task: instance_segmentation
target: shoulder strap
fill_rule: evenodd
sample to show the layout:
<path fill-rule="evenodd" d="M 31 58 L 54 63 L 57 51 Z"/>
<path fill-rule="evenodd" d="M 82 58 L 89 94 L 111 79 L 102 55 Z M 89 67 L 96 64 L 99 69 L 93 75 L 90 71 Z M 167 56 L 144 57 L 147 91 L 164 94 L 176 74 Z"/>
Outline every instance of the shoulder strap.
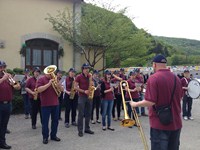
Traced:
<path fill-rule="evenodd" d="M 174 84 L 173 91 L 171 97 L 170 105 L 171 105 L 173 98 L 176 86 L 176 75 L 174 73 Z"/>

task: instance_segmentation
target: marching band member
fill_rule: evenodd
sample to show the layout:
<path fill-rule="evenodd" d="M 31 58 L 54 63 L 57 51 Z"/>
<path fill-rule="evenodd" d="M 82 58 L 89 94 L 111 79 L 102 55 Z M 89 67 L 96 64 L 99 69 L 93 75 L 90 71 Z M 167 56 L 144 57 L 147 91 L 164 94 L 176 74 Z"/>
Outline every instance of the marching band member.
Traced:
<path fill-rule="evenodd" d="M 11 146 L 10 146 L 6 144 L 6 140 L 5 136 L 9 119 L 10 118 L 11 108 L 11 102 L 13 98 L 13 88 L 19 90 L 20 88 L 20 84 L 16 84 L 15 86 L 13 81 L 11 83 L 12 78 L 11 75 L 5 72 L 6 66 L 7 66 L 5 62 L 4 61 L 0 61 L 0 149 L 11 149 Z"/>
<path fill-rule="evenodd" d="M 95 124 L 95 120 L 94 122 L 93 118 L 94 109 L 96 109 L 96 121 L 97 123 L 101 123 L 99 119 L 99 113 L 101 101 L 100 96 L 100 85 L 99 72 L 98 70 L 94 70 L 93 75 L 93 79 L 94 85 L 96 88 L 95 92 L 94 93 L 93 103 L 92 107 L 91 122 L 93 124 Z"/>
<path fill-rule="evenodd" d="M 184 76 L 181 80 L 183 92 L 184 96 L 183 94 L 183 101 L 182 105 L 183 117 L 184 120 L 191 120 L 195 119 L 193 118 L 191 113 L 193 100 L 188 94 L 187 89 L 188 91 L 188 87 L 187 87 L 189 82 L 191 81 L 190 76 L 190 71 L 188 70 L 184 70 Z"/>
<path fill-rule="evenodd" d="M 137 80 L 136 82 L 136 73 L 134 70 L 130 72 L 129 75 L 129 79 L 127 80 L 129 87 L 130 92 L 132 99 L 134 102 L 138 102 L 139 100 L 139 92 L 141 89 L 141 87 L 137 87 L 136 84 Z M 132 109 L 129 103 L 127 103 L 128 113 L 128 114 L 131 119 L 131 116 L 133 116 L 134 120 L 135 119 L 133 115 L 130 114 L 132 114 Z M 127 101 L 130 101 L 131 100 L 128 92 L 127 91 L 125 97 Z M 125 90 L 128 91 L 127 87 L 125 87 Z M 138 107 L 135 108 L 138 109 Z"/>
<path fill-rule="evenodd" d="M 65 110 L 65 127 L 68 128 L 71 126 L 69 124 L 70 120 L 69 122 L 70 114 L 70 110 L 71 112 L 71 121 L 72 125 L 77 126 L 76 119 L 76 113 L 78 100 L 78 96 L 76 91 L 74 87 L 75 74 L 76 72 L 74 68 L 70 68 L 68 72 L 69 73 L 68 78 L 67 76 L 64 82 L 63 83 L 64 88 L 65 86 L 64 92 L 65 92 L 64 96 Z"/>
<path fill-rule="evenodd" d="M 37 115 L 39 111 L 40 117 L 40 121 L 42 121 L 41 110 L 41 105 L 40 98 L 37 92 L 36 87 L 36 83 L 41 72 L 39 68 L 40 67 L 35 67 L 33 70 L 33 77 L 30 77 L 26 83 L 25 89 L 28 93 L 29 98 L 31 105 L 31 117 L 32 129 L 36 129 L 37 119 Z"/>
<path fill-rule="evenodd" d="M 95 134 L 93 133 L 95 132 L 91 131 L 89 124 L 91 117 L 92 101 L 88 99 L 88 96 L 90 91 L 88 90 L 89 88 L 90 83 L 89 83 L 91 76 L 90 74 L 89 76 L 89 68 L 90 68 L 89 64 L 86 64 L 86 63 L 82 65 L 82 73 L 77 76 L 75 80 L 75 89 L 79 92 L 78 105 L 78 134 L 81 138 L 83 135 L 83 119 L 85 116 L 85 133 L 91 134 Z"/>
<path fill-rule="evenodd" d="M 63 94 L 62 92 L 58 98 L 59 100 L 59 120 L 61 121 L 62 120 L 61 113 L 62 106 L 63 102 Z M 57 79 L 61 84 L 62 75 L 62 71 L 61 70 L 57 70 L 56 73 Z"/>
<path fill-rule="evenodd" d="M 25 119 L 28 119 L 31 112 L 30 113 L 31 109 L 31 105 L 29 99 L 28 94 L 25 89 L 25 86 L 27 81 L 30 77 L 30 73 L 29 69 L 25 69 L 24 72 L 24 76 L 21 82 L 20 81 L 21 89 L 21 94 L 23 98 L 24 105 L 24 109 Z"/>
<path fill-rule="evenodd" d="M 113 92 L 114 88 L 110 86 L 111 80 L 111 72 L 108 70 L 107 69 L 104 73 L 104 79 L 101 85 L 102 102 L 102 130 L 106 131 L 106 115 L 107 117 L 107 129 L 113 131 L 114 131 L 114 128 L 111 127 L 111 118 L 112 108 L 113 110 L 114 97 Z"/>
<path fill-rule="evenodd" d="M 50 138 L 51 140 L 59 142 L 61 139 L 57 137 L 57 132 L 59 116 L 59 104 L 58 97 L 57 93 L 59 91 L 63 91 L 63 87 L 62 86 L 57 79 L 57 78 L 52 77 L 52 75 L 47 73 L 45 75 L 38 79 L 37 84 L 37 89 L 40 94 L 41 104 L 42 122 L 42 130 L 43 140 L 43 144 L 48 144 L 49 130 L 48 124 L 49 126 L 49 119 L 51 114 L 51 129 Z M 48 67 L 45 68 L 45 69 L 47 68 L 48 71 Z M 54 90 L 57 90 L 57 92 L 56 91 Z"/>

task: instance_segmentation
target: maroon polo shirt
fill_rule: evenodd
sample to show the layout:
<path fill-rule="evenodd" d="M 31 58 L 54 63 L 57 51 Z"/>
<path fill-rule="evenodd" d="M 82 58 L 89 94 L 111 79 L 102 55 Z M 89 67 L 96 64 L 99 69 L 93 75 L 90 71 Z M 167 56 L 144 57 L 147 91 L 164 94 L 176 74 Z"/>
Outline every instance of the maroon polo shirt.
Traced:
<path fill-rule="evenodd" d="M 111 90 L 110 92 L 105 93 L 105 95 L 103 99 L 106 100 L 114 100 L 114 94 Z M 104 81 L 105 86 L 105 90 L 107 90 L 111 88 L 110 86 L 110 82 L 108 82 L 104 80 L 103 83 Z"/>
<path fill-rule="evenodd" d="M 127 80 L 129 87 L 129 89 L 133 90 L 134 88 L 135 90 L 136 85 L 135 87 L 135 82 L 133 80 L 129 79 L 130 80 Z M 129 92 L 131 93 L 131 97 L 135 99 L 135 98 L 139 98 L 139 94 L 138 91 L 134 91 L 136 92 Z M 129 99 L 130 99 L 129 93 L 127 91 L 125 97 Z"/>
<path fill-rule="evenodd" d="M 30 90 L 34 91 L 36 87 L 36 81 L 37 81 L 35 77 L 31 77 L 31 79 L 30 77 L 26 83 L 26 86 L 25 87 L 30 89 Z M 29 93 L 28 94 L 29 98 L 32 99 L 33 99 L 33 95 Z"/>
<path fill-rule="evenodd" d="M 72 83 L 74 80 L 75 79 L 68 76 L 67 78 L 66 76 L 66 89 L 67 91 L 71 91 Z"/>
<path fill-rule="evenodd" d="M 118 76 L 124 80 L 127 80 L 126 76 L 124 74 L 121 74 Z"/>
<path fill-rule="evenodd" d="M 155 74 L 151 75 L 149 79 L 148 79 L 145 97 L 145 100 L 152 102 L 156 104 L 156 106 L 160 106 L 170 104 L 172 91 L 173 91 L 174 83 L 174 74 L 168 69 L 159 69 Z M 150 126 L 155 129 L 166 130 L 176 130 L 181 128 L 182 126 L 181 113 L 181 102 L 182 88 L 180 79 L 176 76 L 176 86 L 173 99 L 172 102 L 172 106 L 173 122 L 170 124 L 166 126 L 162 125 L 159 120 L 157 116 L 155 111 L 152 106 L 150 107 L 149 108 L 149 114 Z"/>
<path fill-rule="evenodd" d="M 0 101 L 12 101 L 13 97 L 13 88 L 10 84 L 8 80 L 3 81 L 0 85 Z M 1 76 L 0 78 L 2 78 Z"/>
<path fill-rule="evenodd" d="M 58 97 L 52 86 L 52 85 L 50 86 L 44 91 L 40 93 L 41 106 L 55 106 L 59 104 L 58 101 Z M 43 76 L 42 77 L 38 79 L 37 84 L 37 88 L 41 86 L 43 86 L 47 84 L 48 84 L 50 79 L 48 78 L 45 75 Z"/>
<path fill-rule="evenodd" d="M 184 76 L 181 80 L 182 87 L 187 87 L 189 82 L 192 80 L 189 78 L 185 78 Z M 187 90 L 185 89 L 183 89 L 182 97 L 183 96 L 185 95 Z"/>
<path fill-rule="evenodd" d="M 87 76 L 87 77 L 82 73 L 78 75 L 75 80 L 78 84 L 80 89 L 84 90 L 88 90 L 89 88 L 89 79 L 90 75 Z M 85 96 L 83 97 L 87 96 L 85 93 L 79 92 L 79 96 Z"/>

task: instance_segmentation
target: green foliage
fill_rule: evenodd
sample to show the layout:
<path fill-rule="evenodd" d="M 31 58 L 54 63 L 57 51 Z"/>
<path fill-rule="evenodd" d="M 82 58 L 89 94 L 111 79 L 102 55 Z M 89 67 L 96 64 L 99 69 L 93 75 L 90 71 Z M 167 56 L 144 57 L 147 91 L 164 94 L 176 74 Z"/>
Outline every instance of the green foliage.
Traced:
<path fill-rule="evenodd" d="M 23 74 L 23 69 L 19 68 L 14 68 L 13 70 L 14 74 Z"/>
<path fill-rule="evenodd" d="M 16 91 L 15 89 L 13 94 L 12 109 L 12 113 L 16 114 L 17 113 L 22 113 L 23 111 L 23 99 L 21 93 L 20 95 L 20 90 Z"/>

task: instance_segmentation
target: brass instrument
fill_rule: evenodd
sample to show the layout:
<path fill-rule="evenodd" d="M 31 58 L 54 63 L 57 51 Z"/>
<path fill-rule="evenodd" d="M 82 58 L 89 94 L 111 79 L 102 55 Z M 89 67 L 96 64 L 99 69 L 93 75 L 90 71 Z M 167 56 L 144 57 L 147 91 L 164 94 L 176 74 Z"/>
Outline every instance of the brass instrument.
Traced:
<path fill-rule="evenodd" d="M 54 79 L 52 83 L 52 88 L 53 86 L 54 90 L 59 98 L 60 94 L 61 96 L 61 91 L 58 87 L 58 83 L 57 78 L 54 72 L 58 69 L 57 68 L 55 65 L 49 65 L 51 66 L 47 66 L 44 70 L 43 72 L 46 74 L 49 74 L 50 75 L 52 79 Z"/>
<path fill-rule="evenodd" d="M 94 94 L 94 92 L 96 88 L 95 89 L 94 84 L 92 80 L 92 74 L 88 74 L 90 75 L 89 80 L 89 86 L 88 90 L 89 90 L 88 98 L 89 100 L 93 100 Z"/>
<path fill-rule="evenodd" d="M 35 94 L 33 96 L 33 100 L 37 100 L 38 95 L 38 91 L 36 87 L 34 90 Z"/>
<path fill-rule="evenodd" d="M 72 86 L 70 92 L 69 99 L 74 99 L 74 98 L 76 91 L 74 86 L 75 82 L 74 80 L 72 83 Z"/>
<path fill-rule="evenodd" d="M 8 79 L 8 80 L 11 86 L 12 85 L 14 88 L 20 86 L 18 81 L 17 83 L 13 78 L 9 76 Z M 3 73 L 3 74 L 7 74 L 4 70 Z"/>
<path fill-rule="evenodd" d="M 127 91 L 129 95 L 131 102 L 132 100 L 132 98 L 129 87 L 128 82 L 124 80 L 123 79 L 120 83 L 120 87 L 122 95 L 122 100 L 124 109 L 125 119 L 123 120 L 122 121 L 121 125 L 125 127 L 130 126 L 136 125 L 138 128 L 140 135 L 141 138 L 144 145 L 144 149 L 147 150 L 148 150 L 148 146 L 144 132 L 139 119 L 135 108 L 132 108 L 133 116 L 134 114 L 135 121 L 128 116 L 126 105 L 125 98 L 123 90 L 125 90 L 125 87 L 129 88 L 128 89 L 128 91 Z"/>

